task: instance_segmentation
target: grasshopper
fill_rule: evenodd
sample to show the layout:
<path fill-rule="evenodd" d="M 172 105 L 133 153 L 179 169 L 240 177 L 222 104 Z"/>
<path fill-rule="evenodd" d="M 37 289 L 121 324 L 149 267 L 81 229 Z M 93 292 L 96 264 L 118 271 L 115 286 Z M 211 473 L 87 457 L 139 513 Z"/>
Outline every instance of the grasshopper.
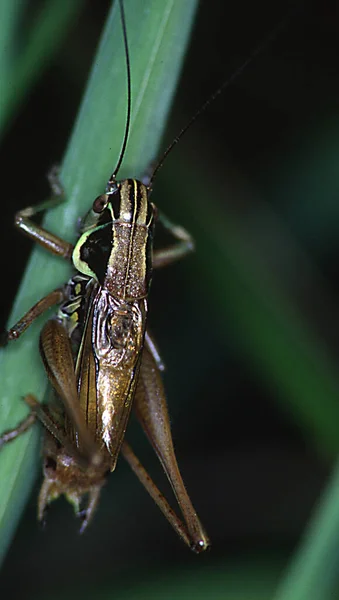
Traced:
<path fill-rule="evenodd" d="M 163 367 L 157 348 L 147 329 L 147 299 L 153 269 L 167 265 L 192 251 L 194 242 L 186 231 L 158 215 L 155 205 L 150 201 L 151 185 L 160 163 L 151 176 L 141 181 L 134 179 L 116 180 L 125 151 L 130 123 L 131 93 L 127 38 L 123 2 L 119 1 L 126 56 L 128 89 L 128 104 L 125 134 L 118 163 L 107 184 L 105 192 L 94 200 L 92 207 L 80 223 L 80 237 L 74 246 L 34 223 L 30 218 L 46 207 L 46 203 L 20 211 L 15 217 L 15 224 L 21 231 L 48 251 L 73 263 L 75 273 L 67 283 L 40 300 L 7 332 L 6 341 L 16 340 L 43 313 L 52 306 L 59 305 L 56 315 L 45 324 L 40 335 L 40 352 L 52 389 L 52 402 L 42 405 L 30 394 L 24 398 L 31 411 L 21 424 L 0 436 L 0 447 L 22 434 L 38 420 L 45 428 L 43 451 L 43 480 L 38 501 L 38 520 L 43 520 L 46 507 L 62 494 L 73 504 L 75 511 L 82 519 L 80 531 L 84 531 L 92 519 L 108 474 L 114 471 L 120 452 L 183 541 L 197 553 L 209 548 L 209 541 L 190 500 L 181 477 L 174 452 L 166 400 L 161 375 Z M 176 515 L 156 486 L 124 438 L 132 406 L 163 467 L 172 487 L 182 513 L 183 521 Z M 177 241 L 165 250 L 153 251 L 153 233 L 156 220 L 160 220 Z M 63 191 L 54 172 L 51 177 L 52 189 L 59 200 L 63 200 Z M 83 509 L 84 496 L 88 498 L 87 507 Z"/>
<path fill-rule="evenodd" d="M 38 501 L 38 519 L 43 520 L 46 507 L 62 494 L 71 502 L 82 521 L 80 532 L 84 531 L 92 519 L 106 478 L 115 469 L 120 452 L 181 539 L 198 554 L 209 547 L 209 540 L 187 493 L 175 458 L 165 394 L 161 376 L 163 365 L 156 346 L 147 329 L 147 299 L 153 270 L 180 259 L 193 250 L 193 240 L 186 231 L 159 214 L 150 197 L 155 175 L 174 146 L 197 118 L 267 45 L 280 26 L 256 50 L 231 77 L 224 82 L 193 116 L 165 152 L 151 175 L 141 181 L 134 179 L 116 180 L 125 153 L 130 123 L 131 101 L 130 69 L 123 1 L 119 0 L 127 66 L 128 98 L 125 134 L 117 166 L 108 181 L 105 192 L 94 200 L 92 207 L 80 223 L 80 236 L 75 246 L 35 224 L 30 218 L 48 207 L 46 203 L 20 211 L 15 217 L 15 225 L 31 239 L 52 253 L 73 263 L 75 274 L 64 286 L 53 291 L 34 305 L 6 334 L 6 341 L 16 340 L 43 312 L 59 304 L 57 314 L 44 325 L 40 337 L 40 351 L 52 389 L 52 403 L 41 404 L 30 394 L 24 398 L 31 412 L 18 426 L 0 436 L 0 448 L 26 431 L 38 420 L 45 428 L 43 451 L 43 480 Z M 184 520 L 177 516 L 148 474 L 124 438 L 132 406 L 162 465 L 176 497 Z M 159 220 L 176 240 L 173 246 L 153 252 L 153 231 Z M 53 193 L 62 201 L 64 193 L 54 172 L 50 178 Z M 88 499 L 86 509 L 81 509 L 85 495 Z"/>

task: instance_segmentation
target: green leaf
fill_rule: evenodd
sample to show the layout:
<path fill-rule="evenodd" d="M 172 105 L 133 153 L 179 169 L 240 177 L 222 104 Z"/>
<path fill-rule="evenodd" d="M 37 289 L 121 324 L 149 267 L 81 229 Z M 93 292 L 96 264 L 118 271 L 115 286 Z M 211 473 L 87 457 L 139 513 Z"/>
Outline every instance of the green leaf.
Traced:
<path fill-rule="evenodd" d="M 0 132 L 7 128 L 11 119 L 20 103 L 26 97 L 30 89 L 41 75 L 44 69 L 50 62 L 62 43 L 70 27 L 73 23 L 83 5 L 83 0 L 74 0 L 70 2 L 63 0 L 53 0 L 43 3 L 41 10 L 36 14 L 28 11 L 25 0 L 16 1 L 4 0 L 0 5 L 0 38 L 2 51 L 0 55 L 0 81 L 4 83 L 0 97 Z M 19 31 L 21 22 L 25 20 L 26 12 L 29 23 L 28 31 Z"/>
<path fill-rule="evenodd" d="M 281 567 L 280 562 L 270 557 L 264 560 L 260 557 L 253 557 L 242 561 L 232 560 L 228 556 L 227 560 L 211 562 L 195 563 L 188 567 L 183 565 L 179 568 L 169 564 L 165 573 L 160 569 L 150 568 L 141 572 L 133 570 L 133 575 L 126 582 L 126 572 L 122 576 L 118 574 L 113 583 L 102 583 L 98 586 L 85 589 L 81 584 L 71 591 L 65 587 L 62 591 L 62 597 L 66 600 L 80 600 L 84 594 L 94 594 L 98 600 L 108 600 L 114 597 L 124 600 L 173 600 L 184 600 L 192 598 L 196 600 L 203 600 L 207 598 L 213 600 L 271 600 L 278 573 Z M 56 593 L 52 591 L 51 600 L 55 600 L 60 597 L 60 592 Z"/>
<path fill-rule="evenodd" d="M 199 255 L 199 275 L 191 269 L 192 278 L 191 284 L 195 297 L 204 303 L 204 308 L 210 315 L 211 325 L 222 335 L 229 336 L 232 330 L 235 341 L 244 353 L 244 357 L 281 404 L 285 413 L 289 413 L 323 455 L 334 457 L 339 449 L 338 423 L 339 419 L 339 381 L 335 362 L 323 342 L 294 302 L 278 273 L 271 271 L 269 262 L 256 246 L 232 208 L 227 202 L 219 202 L 228 195 L 227 183 L 199 163 L 199 158 L 193 161 L 187 158 L 188 153 L 182 146 L 177 149 L 176 164 L 176 176 L 182 182 L 179 192 L 180 214 L 184 223 L 189 222 Z M 209 214 L 214 215 L 211 221 L 206 220 L 205 195 L 201 193 L 201 180 L 196 175 L 197 171 L 203 173 L 208 183 Z M 167 196 L 173 196 L 175 191 L 170 169 L 166 169 L 165 175 Z M 194 135 L 190 134 L 190 140 L 193 146 Z M 298 256 L 292 257 L 297 265 Z"/>
<path fill-rule="evenodd" d="M 315 510 L 298 549 L 294 554 L 274 597 L 274 600 L 330 600 L 338 596 L 338 585 L 339 581 L 338 568 L 339 522 L 339 465 L 338 461 L 334 468 L 332 476 L 321 500 Z"/>
<path fill-rule="evenodd" d="M 45 228 L 73 241 L 77 218 L 89 209 L 94 198 L 101 193 L 117 161 L 123 137 L 126 115 L 126 71 L 121 26 L 118 5 L 114 4 L 108 18 L 83 101 L 61 168 L 61 178 L 67 197 L 65 204 L 49 212 L 44 223 Z M 120 175 L 140 176 L 157 156 L 159 144 L 179 74 L 197 4 L 196 0 L 149 0 L 145 3 L 126 0 L 125 6 L 132 72 L 132 118 L 128 149 Z M 40 318 L 22 338 L 1 352 L 1 370 L 2 392 L 0 407 L 0 421 L 2 431 L 14 426 L 26 415 L 26 409 L 20 399 L 29 392 L 43 400 L 47 386 L 46 377 L 38 354 L 38 335 L 42 322 Z M 37 467 L 37 437 L 35 429 L 2 450 L 0 458 L 0 559 L 6 550 L 31 487 Z M 39 299 L 65 282 L 70 273 L 70 267 L 41 249 L 35 248 L 10 318 L 11 325 Z"/>

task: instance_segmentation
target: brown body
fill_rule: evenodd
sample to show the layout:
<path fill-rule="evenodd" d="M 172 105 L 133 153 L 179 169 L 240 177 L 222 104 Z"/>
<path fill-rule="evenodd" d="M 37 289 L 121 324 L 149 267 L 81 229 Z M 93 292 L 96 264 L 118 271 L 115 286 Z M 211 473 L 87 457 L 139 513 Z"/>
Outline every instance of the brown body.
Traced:
<path fill-rule="evenodd" d="M 67 259 L 72 258 L 76 273 L 64 288 L 54 291 L 36 304 L 8 333 L 8 340 L 17 339 L 39 315 L 55 303 L 61 303 L 57 315 L 45 324 L 40 337 L 40 350 L 53 390 L 53 402 L 42 406 L 32 395 L 24 398 L 32 412 L 18 427 L 0 436 L 0 446 L 18 436 L 39 419 L 46 429 L 43 451 L 44 463 L 43 467 L 44 479 L 38 500 L 38 519 L 43 519 L 45 508 L 62 494 L 73 504 L 76 512 L 83 520 L 80 531 L 84 530 L 92 518 L 107 475 L 114 470 L 120 451 L 178 534 L 196 553 L 208 548 L 209 541 L 189 499 L 179 471 L 174 452 L 165 395 L 160 372 L 163 368 L 156 346 L 146 330 L 147 300 L 152 268 L 160 267 L 179 259 L 193 248 L 192 240 L 184 230 L 162 219 L 163 224 L 178 240 L 174 245 L 153 253 L 152 245 L 155 210 L 148 198 L 149 189 L 139 181 L 130 179 L 117 183 L 111 179 L 104 194 L 95 200 L 92 209 L 82 222 L 82 234 L 74 247 L 34 224 L 29 217 L 40 208 L 23 210 L 16 218 L 17 226 L 48 250 Z M 132 406 L 161 463 L 172 486 L 184 518 L 183 523 L 173 511 L 125 440 L 125 433 Z M 81 506 L 85 497 L 89 498 L 86 507 Z"/>
<path fill-rule="evenodd" d="M 55 304 L 61 304 L 56 317 L 45 324 L 40 337 L 40 351 L 53 391 L 53 402 L 43 406 L 31 395 L 24 399 L 32 411 L 16 428 L 0 436 L 0 447 L 20 435 L 39 419 L 47 431 L 43 449 L 44 463 L 44 479 L 38 501 L 38 518 L 42 519 L 47 505 L 63 494 L 83 519 L 82 532 L 93 516 L 107 474 L 114 470 L 120 452 L 178 534 L 194 551 L 201 552 L 208 547 L 209 541 L 189 499 L 179 471 L 174 452 L 165 395 L 160 374 L 163 367 L 158 351 L 146 328 L 148 292 L 153 268 L 164 266 L 180 258 L 193 249 L 192 239 L 185 231 L 162 218 L 163 224 L 177 240 L 176 244 L 153 254 L 153 229 L 156 209 L 149 200 L 150 186 L 160 162 L 149 180 L 149 187 L 134 178 L 117 182 L 116 177 L 126 148 L 131 112 L 131 80 L 123 2 L 119 1 L 126 57 L 128 97 L 125 133 L 118 163 L 106 187 L 106 193 L 98 197 L 82 222 L 81 235 L 75 247 L 33 223 L 30 217 L 47 208 L 46 203 L 20 212 L 16 217 L 16 225 L 29 237 L 54 254 L 72 260 L 76 273 L 65 287 L 53 291 L 35 305 L 7 334 L 7 340 L 17 339 L 38 316 Z M 132 404 L 141 425 L 155 450 L 174 491 L 183 516 L 183 522 L 178 518 L 136 457 L 124 438 Z M 51 179 L 53 191 L 62 197 L 63 192 L 54 174 Z M 83 496 L 88 496 L 87 508 L 81 509 Z"/>
<path fill-rule="evenodd" d="M 135 180 L 126 180 L 113 187 L 113 191 L 98 198 L 82 224 L 82 234 L 73 251 L 73 264 L 79 271 L 66 287 L 65 298 L 55 319 L 48 322 L 42 331 L 40 348 L 46 369 L 54 389 L 62 399 L 66 408 L 55 423 L 65 437 L 73 444 L 74 456 L 62 446 L 58 447 L 48 432 L 44 448 L 45 464 L 44 473 L 45 479 L 39 498 L 39 516 L 42 516 L 45 506 L 62 494 L 66 495 L 78 511 L 83 494 L 89 493 L 89 503 L 86 515 L 86 525 L 92 513 L 107 473 L 114 470 L 124 437 L 139 375 L 146 326 L 148 289 L 151 278 L 151 258 L 146 253 L 153 248 L 147 241 L 153 234 L 153 209 L 148 200 L 147 187 Z M 72 353 L 71 368 L 64 369 L 58 360 L 67 353 Z M 79 467 L 79 455 L 84 463 Z M 74 420 L 74 411 L 78 413 Z"/>

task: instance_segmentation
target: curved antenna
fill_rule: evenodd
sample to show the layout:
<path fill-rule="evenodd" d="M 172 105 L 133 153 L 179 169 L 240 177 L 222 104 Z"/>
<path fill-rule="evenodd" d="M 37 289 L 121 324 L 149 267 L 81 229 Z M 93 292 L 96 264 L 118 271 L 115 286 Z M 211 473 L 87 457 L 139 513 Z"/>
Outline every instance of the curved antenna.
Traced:
<path fill-rule="evenodd" d="M 157 174 L 163 165 L 167 157 L 175 146 L 181 139 L 187 131 L 209 106 L 223 91 L 227 87 L 232 84 L 235 79 L 241 75 L 241 74 L 254 59 L 265 50 L 269 43 L 273 40 L 285 25 L 290 15 L 283 18 L 278 24 L 251 53 L 248 57 L 236 70 L 233 74 L 220 85 L 194 114 L 188 122 L 173 140 L 167 148 L 155 168 L 150 178 L 148 187 L 151 188 Z"/>
<path fill-rule="evenodd" d="M 124 43 L 125 55 L 126 63 L 127 85 L 127 107 L 125 128 L 124 137 L 118 161 L 116 166 L 110 178 L 108 183 L 107 188 L 109 188 L 111 184 L 115 182 L 117 174 L 119 170 L 123 160 L 126 149 L 130 126 L 131 112 L 131 74 L 129 53 L 127 37 L 127 31 L 123 0 L 119 0 L 120 11 L 123 35 Z"/>

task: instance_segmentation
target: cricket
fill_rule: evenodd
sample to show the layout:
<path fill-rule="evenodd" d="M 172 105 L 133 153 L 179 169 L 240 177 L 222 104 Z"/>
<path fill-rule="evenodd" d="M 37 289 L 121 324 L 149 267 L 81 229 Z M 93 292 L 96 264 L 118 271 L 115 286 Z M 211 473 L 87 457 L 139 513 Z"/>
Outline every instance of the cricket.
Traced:
<path fill-rule="evenodd" d="M 85 531 L 96 510 L 102 488 L 109 474 L 115 470 L 119 454 L 123 456 L 181 539 L 198 554 L 210 546 L 208 537 L 197 515 L 184 485 L 174 452 L 166 399 L 161 374 L 163 366 L 157 346 L 147 329 L 148 295 L 153 270 L 177 261 L 193 250 L 194 245 L 190 235 L 181 227 L 173 224 L 157 210 L 150 197 L 155 176 L 167 156 L 169 148 L 155 167 L 140 180 L 134 179 L 117 180 L 127 145 L 131 113 L 131 76 L 126 23 L 123 0 L 119 0 L 119 5 L 126 61 L 127 101 L 125 132 L 117 164 L 109 179 L 104 193 L 97 197 L 80 224 L 80 234 L 75 246 L 38 226 L 31 220 L 34 215 L 64 200 L 64 192 L 56 168 L 49 175 L 53 196 L 50 202 L 21 210 L 15 217 L 15 225 L 23 233 L 46 250 L 72 263 L 75 273 L 65 285 L 52 291 L 33 306 L 4 336 L 3 345 L 18 339 L 37 318 L 53 306 L 58 306 L 55 316 L 47 321 L 40 334 L 40 353 L 51 387 L 50 402 L 42 404 L 29 393 L 24 399 L 29 409 L 28 416 L 12 430 L 4 432 L 0 437 L 0 448 L 24 433 L 38 421 L 45 430 L 42 453 L 43 459 L 43 479 L 38 500 L 38 520 L 43 522 L 46 509 L 50 503 L 63 495 L 73 506 L 76 514 L 81 520 L 80 532 Z M 178 517 L 125 440 L 125 434 L 132 408 L 155 451 L 171 485 L 183 516 Z M 153 250 L 154 227 L 159 220 L 173 238 L 173 244 L 161 250 Z"/>
<path fill-rule="evenodd" d="M 34 215 L 65 200 L 65 194 L 56 168 L 49 175 L 53 196 L 50 201 L 19 211 L 15 218 L 15 227 L 47 251 L 71 263 L 74 274 L 65 285 L 53 290 L 39 301 L 5 333 L 3 345 L 18 339 L 37 318 L 52 307 L 58 306 L 56 314 L 44 324 L 40 336 L 40 353 L 51 387 L 49 403 L 42 403 L 30 393 L 23 398 L 29 409 L 27 417 L 14 428 L 0 434 L 0 448 L 17 438 L 38 422 L 44 427 L 44 438 L 42 450 L 43 478 L 38 500 L 38 520 L 43 522 L 47 507 L 62 495 L 72 504 L 81 522 L 80 533 L 84 532 L 92 520 L 98 505 L 102 488 L 122 455 L 178 535 L 194 552 L 201 553 L 210 547 L 210 541 L 188 495 L 176 460 L 162 375 L 164 368 L 158 348 L 147 327 L 148 297 L 153 271 L 182 259 L 195 248 L 189 232 L 174 224 L 158 210 L 150 199 L 155 177 L 172 149 L 200 115 L 267 45 L 280 28 L 281 23 L 237 70 L 204 103 L 168 147 L 160 159 L 140 180 L 132 178 L 118 180 L 118 174 L 124 158 L 130 129 L 132 97 L 128 34 L 123 0 L 118 0 L 126 64 L 127 98 L 125 130 L 117 163 L 102 194 L 95 198 L 89 211 L 80 221 L 78 239 L 74 245 L 49 232 L 31 220 Z M 132 409 L 135 414 L 161 464 L 173 490 L 181 515 L 177 515 L 143 466 L 124 437 Z M 162 249 L 153 249 L 154 228 L 161 224 L 173 238 L 173 243 Z"/>

